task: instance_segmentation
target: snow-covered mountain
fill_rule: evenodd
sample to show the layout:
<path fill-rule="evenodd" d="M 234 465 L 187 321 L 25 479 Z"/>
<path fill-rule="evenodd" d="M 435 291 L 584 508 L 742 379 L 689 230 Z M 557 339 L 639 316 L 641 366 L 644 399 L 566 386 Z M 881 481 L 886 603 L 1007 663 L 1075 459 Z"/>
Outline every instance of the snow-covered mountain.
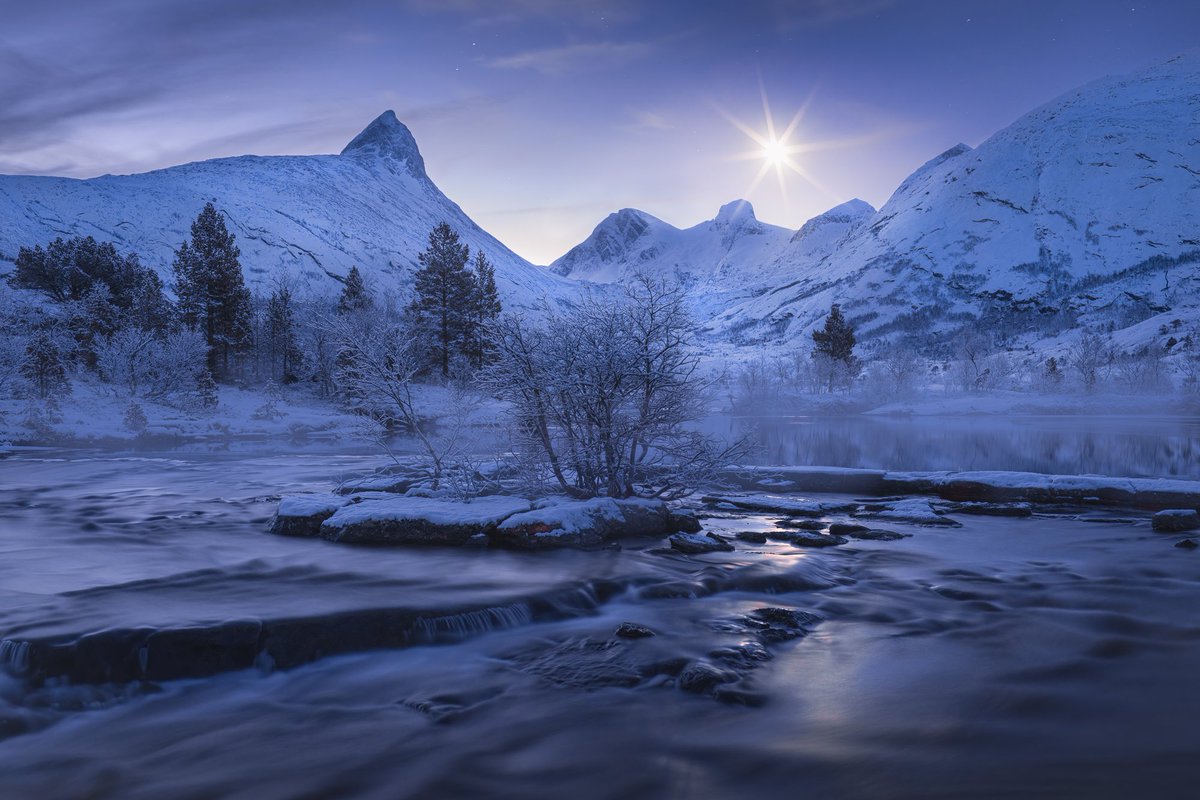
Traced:
<path fill-rule="evenodd" d="M 358 266 L 379 291 L 402 290 L 409 284 L 430 229 L 442 220 L 450 223 L 474 251 L 482 249 L 495 264 L 501 296 L 508 306 L 531 306 L 543 296 L 554 298 L 573 296 L 577 286 L 523 260 L 477 225 L 431 181 L 412 133 L 389 110 L 373 121 L 337 155 L 305 156 L 245 156 L 197 162 L 136 175 L 108 175 L 86 180 L 52 177 L 0 176 L 0 272 L 7 271 L 21 246 L 44 244 L 56 236 L 89 235 L 112 242 L 122 251 L 135 251 L 169 281 L 173 252 L 188 235 L 191 222 L 209 199 L 223 210 L 240 248 L 249 285 L 267 289 L 275 275 L 288 275 L 317 292 L 332 293 L 351 266 Z"/>
<path fill-rule="evenodd" d="M 689 287 L 697 319 L 704 323 L 741 301 L 758 295 L 782 281 L 793 279 L 797 271 L 831 253 L 847 234 L 874 213 L 873 207 L 860 200 L 851 200 L 809 221 L 798 232 L 758 221 L 749 202 L 737 199 L 721 207 L 715 218 L 683 230 L 642 211 L 624 208 L 603 220 L 586 240 L 555 261 L 549 269 L 559 275 L 600 283 L 621 283 L 640 273 L 677 279 Z"/>
<path fill-rule="evenodd" d="M 721 314 L 720 327 L 747 340 L 789 340 L 806 335 L 834 302 L 841 302 L 867 334 L 948 329 L 1000 311 L 1035 329 L 1038 320 L 1066 307 L 1085 316 L 1105 311 L 1119 324 L 1200 303 L 1200 52 L 1194 51 L 1130 75 L 1098 80 L 1036 109 L 973 149 L 960 144 L 928 162 L 907 178 L 875 216 L 839 242 L 835 249 L 820 248 L 791 264 L 793 280 L 782 273 L 773 289 Z"/>

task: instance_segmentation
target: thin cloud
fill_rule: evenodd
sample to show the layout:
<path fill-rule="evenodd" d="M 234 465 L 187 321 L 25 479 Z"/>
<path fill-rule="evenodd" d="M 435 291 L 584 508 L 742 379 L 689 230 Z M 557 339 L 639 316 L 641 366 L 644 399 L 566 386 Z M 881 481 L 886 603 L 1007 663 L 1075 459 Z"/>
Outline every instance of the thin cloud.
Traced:
<path fill-rule="evenodd" d="M 556 76 L 588 68 L 617 66 L 645 57 L 654 51 L 654 46 L 645 42 L 622 42 L 602 41 L 569 44 L 564 46 L 524 51 L 512 55 L 486 60 L 484 65 L 497 69 L 530 69 L 548 76 Z"/>
<path fill-rule="evenodd" d="M 898 4 L 901 0 L 799 0 L 773 0 L 770 4 L 770 8 L 784 27 L 813 27 L 838 23 L 877 12 Z"/>
<path fill-rule="evenodd" d="M 633 118 L 633 124 L 629 126 L 634 129 L 641 130 L 650 130 L 661 131 L 673 129 L 674 125 L 663 115 L 652 111 L 644 110 L 635 110 L 630 113 Z"/>

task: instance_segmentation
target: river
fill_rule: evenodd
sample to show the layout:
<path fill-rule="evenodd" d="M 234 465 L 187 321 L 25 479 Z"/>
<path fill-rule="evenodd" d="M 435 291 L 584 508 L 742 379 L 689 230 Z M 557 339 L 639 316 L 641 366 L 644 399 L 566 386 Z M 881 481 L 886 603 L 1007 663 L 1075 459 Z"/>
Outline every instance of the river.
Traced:
<path fill-rule="evenodd" d="M 1200 769 L 1195 757 L 1200 671 L 1200 555 L 1171 546 L 1179 538 L 1152 532 L 1145 514 L 1056 509 L 1025 519 L 959 516 L 959 529 L 888 525 L 912 536 L 813 551 L 781 543 L 739 544 L 736 552 L 684 557 L 650 541 L 597 552 L 512 553 L 482 549 L 370 549 L 272 536 L 266 528 L 279 493 L 328 490 L 333 480 L 374 467 L 379 457 L 326 446 L 276 454 L 259 447 L 215 452 L 21 451 L 0 460 L 0 638 L 77 638 L 112 629 L 189 629 L 240 621 L 300 618 L 328 642 L 343 641 L 367 611 L 402 608 L 415 620 L 407 648 L 335 654 L 287 670 L 265 661 L 253 669 L 150 683 L 76 683 L 0 678 L 0 795 L 17 798 L 576 797 L 846 797 L 885 798 L 1193 796 Z M 738 675 L 737 691 L 718 699 L 679 690 L 679 666 L 698 658 Z M 821 620 L 794 637 L 765 636 L 754 615 L 767 606 L 809 612 Z M 716 514 L 704 521 L 709 531 L 771 530 L 777 516 Z M 905 463 L 865 457 L 846 466 L 947 468 L 953 457 L 923 449 Z M 1196 463 L 1172 458 L 1135 464 L 1134 473 L 1193 474 Z M 1186 433 L 1144 452 L 1178 452 L 1197 443 Z M 613 636 L 626 620 L 658 634 L 641 640 Z M 1013 468 L 1061 461 L 1003 461 Z M 888 452 L 912 450 L 898 438 Z"/>

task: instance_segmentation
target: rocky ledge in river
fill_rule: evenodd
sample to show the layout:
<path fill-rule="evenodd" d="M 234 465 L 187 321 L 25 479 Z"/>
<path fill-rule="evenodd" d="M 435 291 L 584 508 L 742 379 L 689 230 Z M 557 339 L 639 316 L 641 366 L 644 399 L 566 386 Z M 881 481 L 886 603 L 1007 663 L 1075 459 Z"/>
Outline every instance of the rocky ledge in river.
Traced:
<path fill-rule="evenodd" d="M 489 545 L 520 549 L 546 549 L 568 547 L 598 547 L 624 538 L 664 536 L 675 532 L 699 530 L 698 520 L 689 514 L 673 511 L 660 500 L 600 498 L 585 500 L 552 499 L 536 501 L 514 496 L 495 495 L 465 500 L 369 493 L 347 497 L 338 495 L 307 495 L 282 498 L 271 527 L 272 532 L 284 535 L 318 537 L 342 543 L 377 545 L 428 545 L 461 546 L 483 537 Z"/>

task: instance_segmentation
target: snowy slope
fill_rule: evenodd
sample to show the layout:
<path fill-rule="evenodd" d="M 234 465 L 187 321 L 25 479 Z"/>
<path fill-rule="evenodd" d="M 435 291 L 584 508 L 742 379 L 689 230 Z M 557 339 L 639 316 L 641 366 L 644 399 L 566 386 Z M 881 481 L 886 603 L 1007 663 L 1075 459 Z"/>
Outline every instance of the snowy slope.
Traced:
<path fill-rule="evenodd" d="M 640 273 L 678 279 L 690 288 L 696 316 L 704 323 L 745 298 L 753 297 L 793 275 L 796 268 L 830 254 L 844 236 L 875 212 L 862 200 L 853 200 L 812 219 L 797 231 L 763 223 L 756 218 L 750 202 L 737 200 L 722 206 L 715 218 L 683 230 L 642 211 L 624 208 L 603 220 L 586 240 L 555 261 L 549 269 L 559 275 L 600 283 L 621 283 Z"/>
<path fill-rule="evenodd" d="M 389 110 L 372 122 L 338 156 L 245 156 L 198 162 L 147 173 L 80 180 L 50 177 L 0 176 L 0 272 L 10 268 L 20 246 L 44 244 L 56 236 L 87 235 L 114 242 L 120 250 L 136 252 L 169 281 L 171 257 L 206 201 L 213 200 L 225 213 L 239 245 L 248 282 L 260 289 L 268 287 L 274 275 L 289 275 L 315 292 L 332 293 L 351 266 L 358 265 L 379 292 L 407 288 L 430 229 L 443 220 L 451 224 L 474 251 L 482 249 L 495 264 L 502 298 L 510 307 L 533 305 L 540 297 L 564 298 L 578 291 L 574 285 L 523 260 L 478 226 L 429 179 L 418 147 L 409 130 Z"/>
<path fill-rule="evenodd" d="M 973 150 L 961 144 L 922 166 L 899 187 L 875 218 L 840 243 L 833 254 L 798 261 L 795 280 L 780 280 L 770 291 L 730 310 L 721 318 L 725 331 L 738 330 L 743 338 L 790 340 L 806 335 L 833 302 L 843 302 L 867 333 L 948 329 L 1001 302 L 1034 314 L 1066 306 L 1084 313 L 1116 304 L 1143 306 L 1134 314 L 1197 303 L 1197 263 L 1188 254 L 1200 249 L 1200 53 L 1192 52 L 1131 75 L 1098 80 L 1036 109 Z M 1166 276 L 1149 260 L 1155 256 L 1181 262 Z"/>

